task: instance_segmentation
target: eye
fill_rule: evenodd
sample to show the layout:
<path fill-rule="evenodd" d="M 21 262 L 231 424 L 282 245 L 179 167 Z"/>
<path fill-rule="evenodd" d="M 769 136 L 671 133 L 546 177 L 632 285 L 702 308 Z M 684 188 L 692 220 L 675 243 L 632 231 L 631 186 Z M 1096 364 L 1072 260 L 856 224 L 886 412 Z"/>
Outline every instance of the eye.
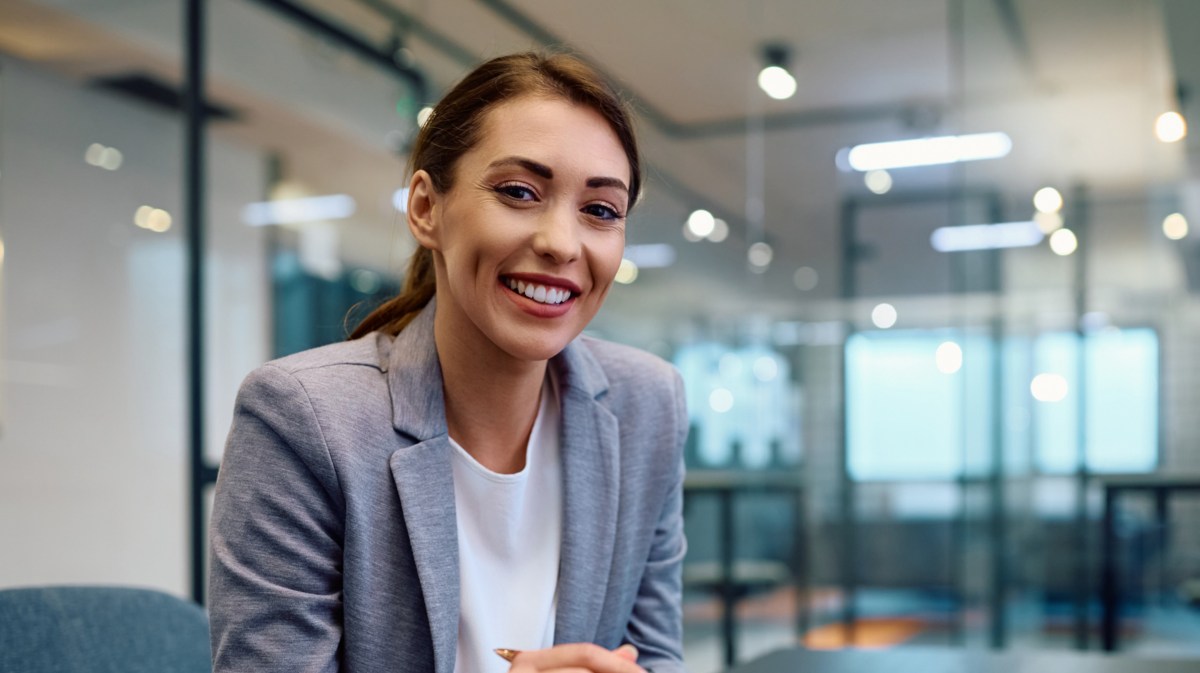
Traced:
<path fill-rule="evenodd" d="M 532 201 L 536 200 L 536 195 L 532 189 L 525 185 L 517 183 L 506 183 L 493 187 L 494 191 L 510 199 L 521 201 Z"/>
<path fill-rule="evenodd" d="M 580 211 L 584 213 L 602 220 L 619 220 L 624 217 L 614 209 L 606 205 L 598 203 L 585 205 Z"/>

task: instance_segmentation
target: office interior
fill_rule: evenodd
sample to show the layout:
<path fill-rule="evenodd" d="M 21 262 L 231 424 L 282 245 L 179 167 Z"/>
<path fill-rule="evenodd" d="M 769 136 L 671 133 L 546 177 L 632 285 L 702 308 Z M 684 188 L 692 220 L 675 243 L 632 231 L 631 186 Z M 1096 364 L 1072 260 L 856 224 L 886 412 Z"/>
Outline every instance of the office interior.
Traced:
<path fill-rule="evenodd" d="M 535 0 L 6 0 L 0 8 L 0 585 L 129 584 L 202 599 L 205 515 L 240 379 L 268 359 L 344 338 L 356 314 L 397 290 L 413 243 L 404 227 L 405 154 L 429 104 L 471 67 L 487 57 L 528 49 L 569 49 L 616 81 L 636 111 L 647 171 L 646 194 L 631 216 L 618 282 L 588 333 L 647 349 L 675 363 L 685 378 L 692 429 L 686 450 L 685 662 L 697 673 L 719 670 L 779 648 L 956 648 L 1119 651 L 1131 657 L 1200 657 L 1200 357 L 1200 244 L 1200 130 L 1200 4 L 1187 0 L 818 0 L 554 2 Z"/>

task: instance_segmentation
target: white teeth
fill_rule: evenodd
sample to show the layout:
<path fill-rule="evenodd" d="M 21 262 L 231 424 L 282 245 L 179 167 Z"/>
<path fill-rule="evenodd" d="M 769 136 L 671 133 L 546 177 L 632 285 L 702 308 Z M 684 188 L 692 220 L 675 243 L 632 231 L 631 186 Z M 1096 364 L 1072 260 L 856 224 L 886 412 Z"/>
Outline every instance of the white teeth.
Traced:
<path fill-rule="evenodd" d="M 508 287 L 519 294 L 540 303 L 553 304 L 561 304 L 571 297 L 569 290 L 524 283 L 526 282 L 508 279 L 506 283 Z"/>

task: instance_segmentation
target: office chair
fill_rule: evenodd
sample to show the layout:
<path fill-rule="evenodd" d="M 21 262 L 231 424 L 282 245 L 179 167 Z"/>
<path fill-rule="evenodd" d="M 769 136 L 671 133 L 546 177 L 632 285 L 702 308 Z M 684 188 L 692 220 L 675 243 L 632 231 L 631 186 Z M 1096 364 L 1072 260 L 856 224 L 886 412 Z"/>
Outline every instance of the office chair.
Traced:
<path fill-rule="evenodd" d="M 208 621 L 203 609 L 192 603 L 158 591 L 132 588 L 81 586 L 0 589 L 0 671 L 32 673 L 211 673 Z"/>

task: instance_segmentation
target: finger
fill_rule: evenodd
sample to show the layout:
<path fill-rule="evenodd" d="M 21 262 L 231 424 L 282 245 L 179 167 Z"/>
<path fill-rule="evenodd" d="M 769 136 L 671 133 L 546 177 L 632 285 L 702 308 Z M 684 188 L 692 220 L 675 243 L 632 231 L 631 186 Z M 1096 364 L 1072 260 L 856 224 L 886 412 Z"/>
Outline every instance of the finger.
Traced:
<path fill-rule="evenodd" d="M 632 662 L 636 662 L 639 654 L 637 649 L 633 644 L 626 643 L 615 649 L 614 653 Z"/>
<path fill-rule="evenodd" d="M 624 656 L 591 643 L 575 643 L 554 646 L 550 648 L 523 652 L 514 659 L 514 664 L 529 665 L 540 671 L 560 669 L 582 669 L 590 673 L 645 673 L 644 669 Z"/>

